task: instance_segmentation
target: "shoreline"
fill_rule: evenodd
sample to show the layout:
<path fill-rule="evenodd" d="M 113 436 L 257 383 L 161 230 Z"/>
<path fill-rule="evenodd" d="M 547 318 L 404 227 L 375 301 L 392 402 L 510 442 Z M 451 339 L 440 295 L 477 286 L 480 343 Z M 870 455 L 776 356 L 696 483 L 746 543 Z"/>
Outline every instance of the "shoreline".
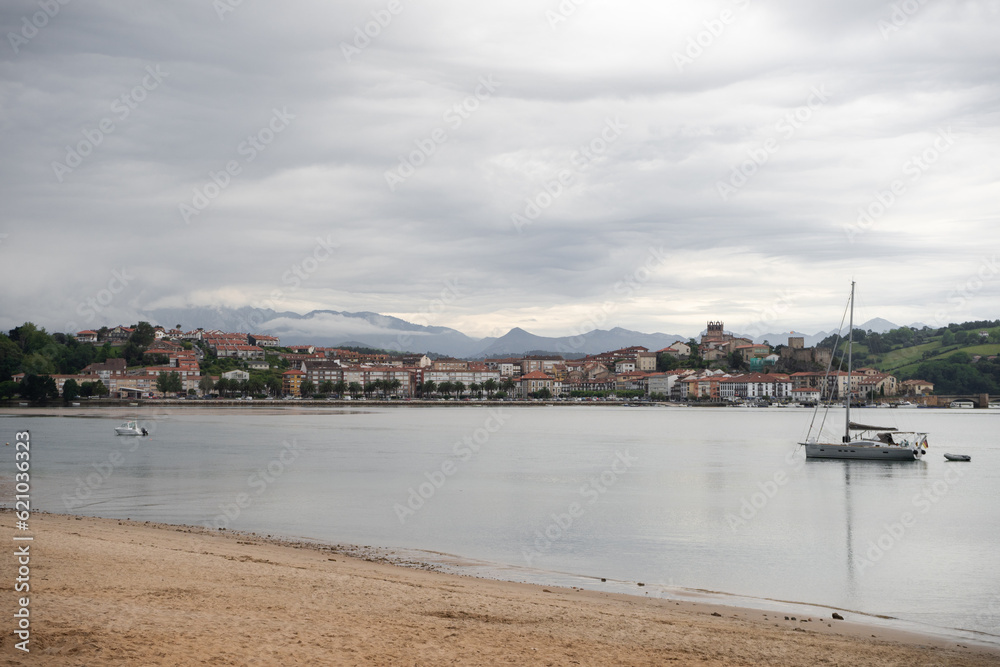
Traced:
<path fill-rule="evenodd" d="M 379 664 L 408 662 L 482 664 L 503 662 L 557 664 L 660 664 L 669 660 L 712 665 L 760 664 L 799 665 L 825 660 L 842 664 L 927 664 L 988 665 L 1000 661 L 1000 649 L 832 617 L 738 607 L 697 600 L 680 600 L 558 586 L 521 583 L 432 571 L 422 562 L 388 564 L 376 551 L 348 554 L 358 548 L 185 526 L 57 514 L 32 514 L 32 651 L 45 655 L 46 664 L 175 664 L 179 662 L 319 664 Z M 17 656 L 9 631 L 1 639 L 5 657 Z M 15 595 L 10 585 L 4 595 L 6 609 L 14 609 Z M 9 545 L 14 532 L 11 521 L 2 522 Z"/>

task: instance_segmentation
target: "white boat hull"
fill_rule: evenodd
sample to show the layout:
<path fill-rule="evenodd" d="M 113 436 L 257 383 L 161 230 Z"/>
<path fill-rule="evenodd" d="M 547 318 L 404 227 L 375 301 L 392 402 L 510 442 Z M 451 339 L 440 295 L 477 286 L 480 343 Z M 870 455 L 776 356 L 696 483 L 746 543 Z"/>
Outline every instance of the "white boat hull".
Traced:
<path fill-rule="evenodd" d="M 124 423 L 117 427 L 115 427 L 115 431 L 116 435 L 137 436 L 141 436 L 146 435 L 145 429 L 141 427 L 137 421 L 130 421 Z"/>
<path fill-rule="evenodd" d="M 873 441 L 859 440 L 848 443 L 805 443 L 806 451 L 806 458 L 895 461 L 909 461 L 918 460 L 923 456 L 924 450 L 918 447 L 888 446 L 883 443 Z"/>

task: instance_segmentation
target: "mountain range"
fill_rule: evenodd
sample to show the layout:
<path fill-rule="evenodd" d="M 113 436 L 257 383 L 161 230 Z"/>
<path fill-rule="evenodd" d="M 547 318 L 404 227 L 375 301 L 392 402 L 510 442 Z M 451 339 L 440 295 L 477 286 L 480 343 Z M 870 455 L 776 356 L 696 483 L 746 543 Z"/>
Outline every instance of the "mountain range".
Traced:
<path fill-rule="evenodd" d="M 462 358 L 481 358 L 547 352 L 570 358 L 638 345 L 657 351 L 678 340 L 687 341 L 691 336 L 663 333 L 644 333 L 616 327 L 609 330 L 596 329 L 577 336 L 551 337 L 539 336 L 516 327 L 499 337 L 474 338 L 452 328 L 419 325 L 394 317 L 371 312 L 353 313 L 319 309 L 305 314 L 253 308 L 202 307 L 155 309 L 141 313 L 143 319 L 169 328 L 179 324 L 186 330 L 198 328 L 267 334 L 280 337 L 283 345 L 308 344 L 327 347 L 362 346 L 405 352 L 431 353 Z M 782 332 L 748 336 L 756 342 L 767 341 L 773 345 L 787 343 L 788 336 L 803 336 L 806 346 L 811 346 L 830 335 L 827 331 L 813 334 Z M 883 333 L 899 326 L 877 317 L 855 327 Z"/>

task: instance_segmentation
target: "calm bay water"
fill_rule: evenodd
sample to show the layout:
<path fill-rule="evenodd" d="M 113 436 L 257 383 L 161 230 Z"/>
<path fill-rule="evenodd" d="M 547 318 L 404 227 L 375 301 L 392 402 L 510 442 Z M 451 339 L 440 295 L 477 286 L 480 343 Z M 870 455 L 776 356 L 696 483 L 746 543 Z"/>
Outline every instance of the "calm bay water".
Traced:
<path fill-rule="evenodd" d="M 554 407 L 165 410 L 138 413 L 153 436 L 141 439 L 114 436 L 113 427 L 130 415 L 102 412 L 85 416 L 0 415 L 7 441 L 25 427 L 32 432 L 32 500 L 36 510 L 201 525 L 323 541 L 440 552 L 487 563 L 485 569 L 511 578 L 600 587 L 597 576 L 630 591 L 672 595 L 683 589 L 702 589 L 751 598 L 797 601 L 895 617 L 939 628 L 960 628 L 1000 636 L 1000 441 L 1000 411 L 864 410 L 858 420 L 930 432 L 931 452 L 924 461 L 909 463 L 807 461 L 796 443 L 804 437 L 812 411 L 792 409 L 701 409 L 605 406 Z M 972 463 L 946 463 L 945 451 L 972 455 Z M 0 466 L 5 478 L 13 472 L 13 451 Z M 829 413 L 839 426 L 843 410 Z"/>

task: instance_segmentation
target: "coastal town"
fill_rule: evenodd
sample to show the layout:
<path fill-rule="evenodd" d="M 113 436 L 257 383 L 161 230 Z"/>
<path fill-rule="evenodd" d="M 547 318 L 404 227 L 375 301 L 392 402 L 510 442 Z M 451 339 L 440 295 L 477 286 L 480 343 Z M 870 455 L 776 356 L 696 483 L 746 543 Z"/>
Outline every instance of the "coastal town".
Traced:
<path fill-rule="evenodd" d="M 865 366 L 849 374 L 841 370 L 830 370 L 833 347 L 805 347 L 803 337 L 790 336 L 785 344 L 773 346 L 727 332 L 722 322 L 711 321 L 699 340 L 678 340 L 659 351 L 633 346 L 571 359 L 554 353 L 471 360 L 307 345 L 282 345 L 278 336 L 199 329 L 168 328 L 146 324 L 77 331 L 74 343 L 102 350 L 103 360 L 94 361 L 72 374 L 45 373 L 50 393 L 67 398 L 102 396 L 120 399 L 204 398 L 263 399 L 411 400 L 416 399 L 596 400 L 607 398 L 715 404 L 764 402 L 785 405 L 811 405 L 821 401 L 841 401 L 849 390 L 853 400 L 886 405 L 931 394 L 935 385 L 915 378 L 900 383 L 895 376 Z M 136 328 L 145 326 L 148 342 L 140 348 L 142 364 L 130 364 L 119 351 L 137 338 Z M 24 382 L 27 372 L 12 375 L 13 383 Z"/>

